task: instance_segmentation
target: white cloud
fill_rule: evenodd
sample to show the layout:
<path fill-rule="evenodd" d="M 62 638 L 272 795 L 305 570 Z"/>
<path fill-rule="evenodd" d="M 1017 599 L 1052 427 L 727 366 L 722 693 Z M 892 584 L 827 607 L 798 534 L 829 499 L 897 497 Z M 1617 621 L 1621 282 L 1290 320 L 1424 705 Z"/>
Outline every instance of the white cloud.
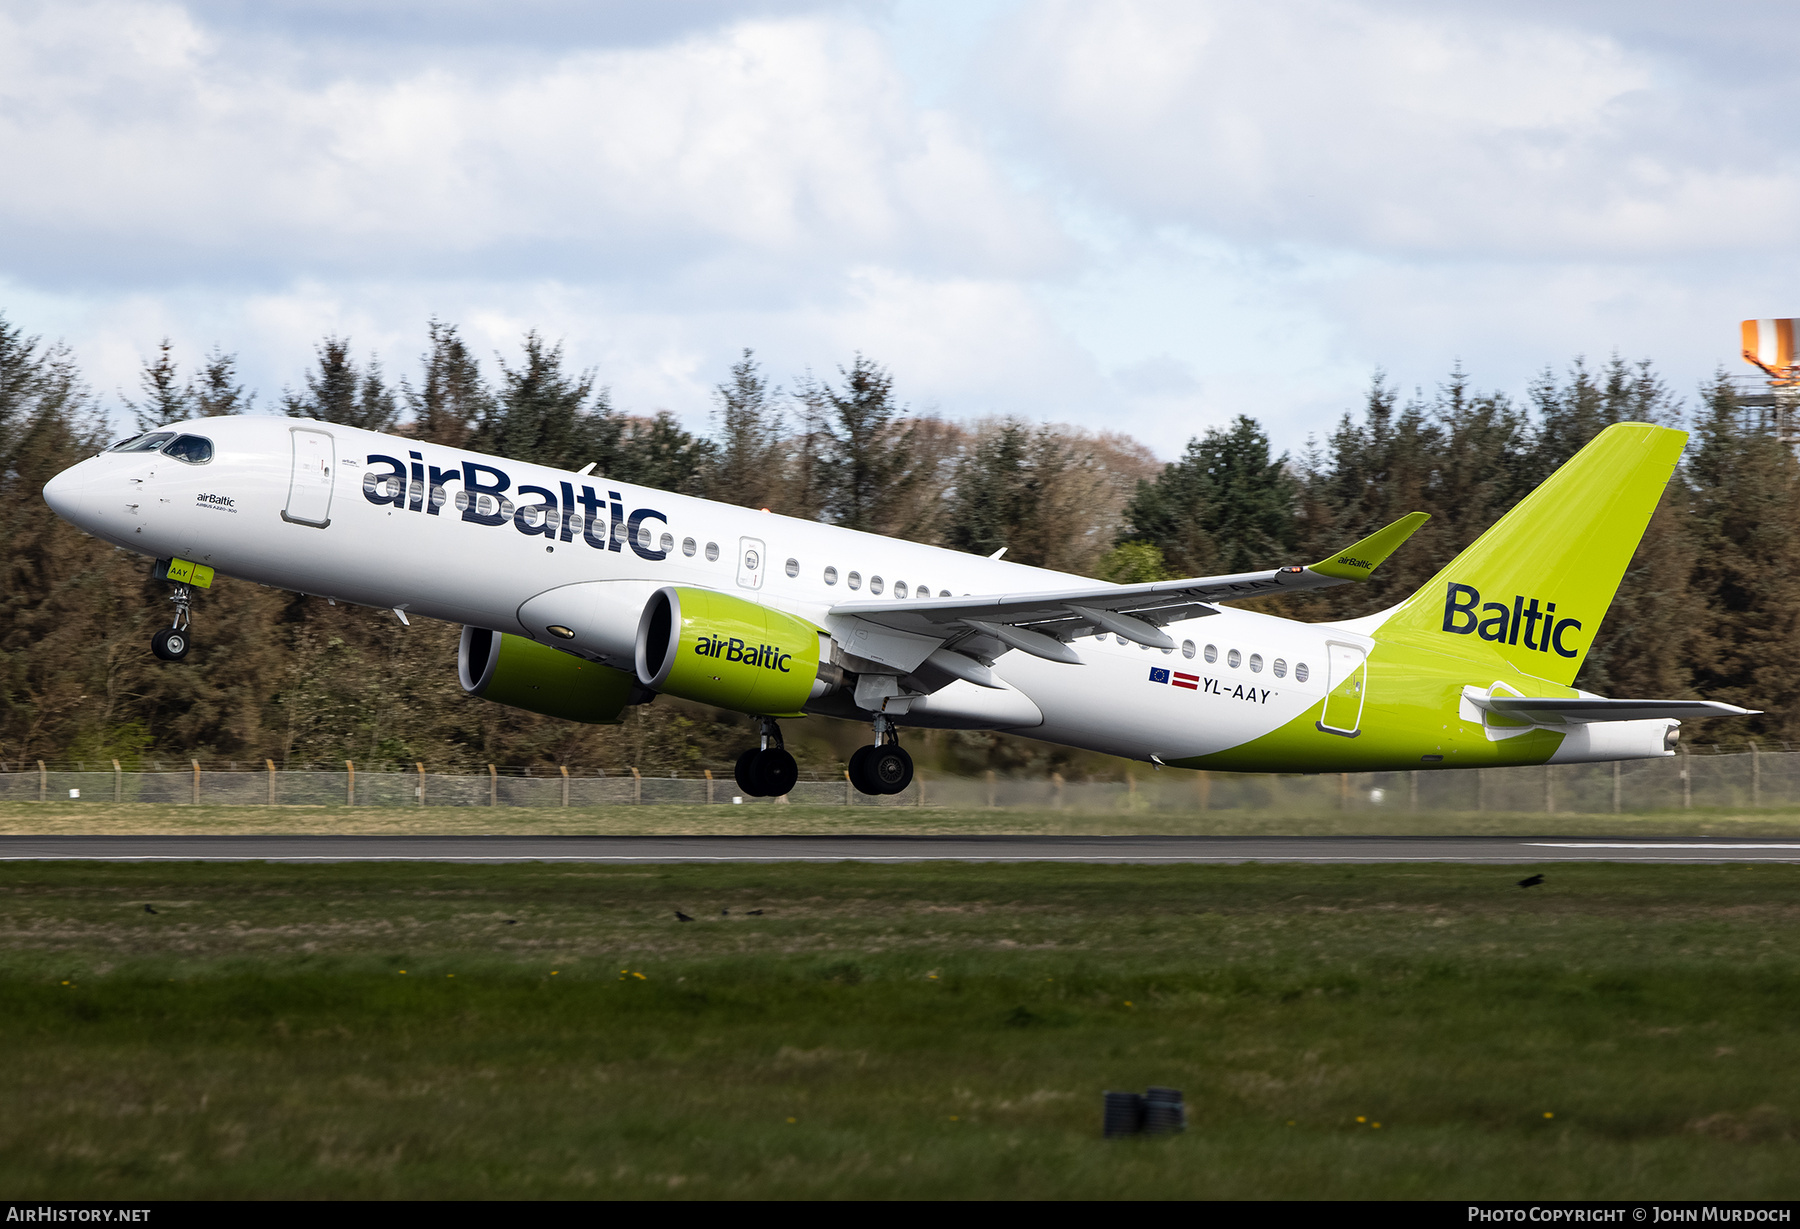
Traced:
<path fill-rule="evenodd" d="M 103 4 L 0 17 L 0 44 L 12 47 L 0 91 L 0 162 L 15 170 L 0 197 L 0 224 L 35 241 L 22 266 L 44 277 L 72 263 L 109 277 L 192 272 L 253 280 L 292 273 L 506 272 L 526 276 L 640 277 L 665 285 L 687 267 L 715 263 L 764 277 L 772 267 L 827 273 L 845 260 L 1018 273 L 1045 269 L 1064 256 L 1050 217 L 997 174 L 971 134 L 945 113 L 913 111 L 876 35 L 862 26 L 815 17 L 743 23 L 660 46 L 507 57 L 479 68 L 425 67 L 393 78 L 349 75 L 321 79 L 201 29 L 179 7 Z"/>
<path fill-rule="evenodd" d="M 1573 24 L 1519 16 L 1504 7 L 1400 6 L 1332 0 L 1260 5 L 1165 0 L 1059 1 L 1022 8 L 995 52 L 1002 87 L 991 104 L 1014 131 L 1023 157 L 1053 157 L 1086 198 L 1151 223 L 1175 223 L 1249 242 L 1302 242 L 1405 255 L 1634 257 L 1743 248 L 1757 236 L 1786 232 L 1800 204 L 1800 178 L 1785 153 L 1785 126 L 1726 87 L 1694 92 L 1668 58 Z"/>

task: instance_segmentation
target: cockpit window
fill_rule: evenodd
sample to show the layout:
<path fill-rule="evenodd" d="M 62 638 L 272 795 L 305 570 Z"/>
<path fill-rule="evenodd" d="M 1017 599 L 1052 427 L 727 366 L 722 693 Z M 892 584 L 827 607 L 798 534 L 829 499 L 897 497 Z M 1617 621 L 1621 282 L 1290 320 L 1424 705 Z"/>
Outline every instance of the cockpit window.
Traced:
<path fill-rule="evenodd" d="M 144 452 L 155 451 L 174 437 L 174 432 L 154 432 L 137 436 L 115 445 L 108 451 L 119 452 Z"/>
<path fill-rule="evenodd" d="M 167 455 L 191 464 L 203 464 L 210 461 L 213 455 L 213 445 L 210 440 L 196 435 L 183 434 L 176 437 L 163 451 Z"/>

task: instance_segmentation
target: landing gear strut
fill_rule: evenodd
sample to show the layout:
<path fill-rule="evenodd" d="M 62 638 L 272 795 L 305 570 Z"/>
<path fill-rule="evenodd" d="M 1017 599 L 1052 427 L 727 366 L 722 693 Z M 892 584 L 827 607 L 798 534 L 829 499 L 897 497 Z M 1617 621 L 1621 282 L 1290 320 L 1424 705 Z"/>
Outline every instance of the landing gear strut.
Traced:
<path fill-rule="evenodd" d="M 785 750 L 778 725 L 773 718 L 761 717 L 759 746 L 745 751 L 738 759 L 734 772 L 737 784 L 746 795 L 758 797 L 778 797 L 787 795 L 797 782 L 798 768 L 793 756 Z"/>
<path fill-rule="evenodd" d="M 862 746 L 851 757 L 847 766 L 851 783 L 862 793 L 870 795 L 890 795 L 902 793 L 912 782 L 914 771 L 911 757 L 898 743 L 897 731 L 890 717 L 879 715 L 874 719 L 875 744 Z"/>
<path fill-rule="evenodd" d="M 153 635 L 151 643 L 153 654 L 161 660 L 176 662 L 182 661 L 187 655 L 191 646 L 189 633 L 190 621 L 191 589 L 186 584 L 176 584 L 170 599 L 175 605 L 176 611 L 172 626 L 160 630 Z"/>

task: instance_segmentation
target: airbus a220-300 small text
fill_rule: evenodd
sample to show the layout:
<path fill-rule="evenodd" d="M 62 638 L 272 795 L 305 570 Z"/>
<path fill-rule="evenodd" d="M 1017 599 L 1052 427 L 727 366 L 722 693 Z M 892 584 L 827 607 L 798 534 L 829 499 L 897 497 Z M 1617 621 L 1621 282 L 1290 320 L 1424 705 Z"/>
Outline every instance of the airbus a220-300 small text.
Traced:
<path fill-rule="evenodd" d="M 798 775 L 778 721 L 817 713 L 869 723 L 874 737 L 850 761 L 851 782 L 870 795 L 905 790 L 913 771 L 899 737 L 905 728 L 993 729 L 1161 765 L 1254 773 L 1453 769 L 1673 755 L 1681 720 L 1751 711 L 1705 700 L 1599 698 L 1572 685 L 1687 438 L 1681 431 L 1635 422 L 1609 427 L 1414 594 L 1384 612 L 1347 621 L 1308 623 L 1235 608 L 1238 600 L 1363 581 L 1428 518 L 1416 512 L 1319 562 L 1235 575 L 1118 585 L 334 424 L 238 416 L 172 424 L 125 441 L 59 474 L 43 490 L 53 511 L 94 536 L 150 558 L 175 587 L 176 619 L 152 644 L 166 661 L 188 655 L 190 596 L 217 574 L 463 626 L 457 670 L 472 695 L 577 722 L 615 723 L 627 707 L 665 693 L 760 718 L 760 738 L 738 761 L 737 782 L 749 795 L 785 795 Z"/>

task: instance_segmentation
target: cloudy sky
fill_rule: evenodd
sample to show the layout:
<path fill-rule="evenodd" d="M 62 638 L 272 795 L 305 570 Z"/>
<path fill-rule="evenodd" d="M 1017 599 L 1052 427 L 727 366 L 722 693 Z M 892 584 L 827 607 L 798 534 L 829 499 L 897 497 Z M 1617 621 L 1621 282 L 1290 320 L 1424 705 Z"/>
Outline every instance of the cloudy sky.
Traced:
<path fill-rule="evenodd" d="M 832 372 L 859 350 L 890 366 L 912 405 L 961 419 L 1001 413 L 1129 430 L 1169 457 L 1202 428 L 1248 411 L 1291 448 L 1351 406 L 1378 366 L 1406 386 L 1434 384 L 1459 359 L 1480 385 L 1519 391 L 1536 370 L 1581 355 L 1651 357 L 1681 391 L 1735 357 L 1738 319 L 1800 313 L 1797 265 L 1800 5 L 1753 0 L 1728 8 L 1653 0 L 1211 3 L 1200 0 L 843 3 L 266 0 L 160 3 L 0 0 L 0 309 L 17 325 L 72 344 L 97 390 L 114 399 L 165 334 L 185 360 L 221 344 L 267 396 L 299 381 L 316 339 L 335 331 L 400 375 L 414 368 L 429 316 L 457 322 L 484 353 L 512 353 L 527 327 L 557 338 L 633 412 L 667 408 L 704 427 L 712 388 L 742 346 L 754 347 L 776 376 Z"/>

